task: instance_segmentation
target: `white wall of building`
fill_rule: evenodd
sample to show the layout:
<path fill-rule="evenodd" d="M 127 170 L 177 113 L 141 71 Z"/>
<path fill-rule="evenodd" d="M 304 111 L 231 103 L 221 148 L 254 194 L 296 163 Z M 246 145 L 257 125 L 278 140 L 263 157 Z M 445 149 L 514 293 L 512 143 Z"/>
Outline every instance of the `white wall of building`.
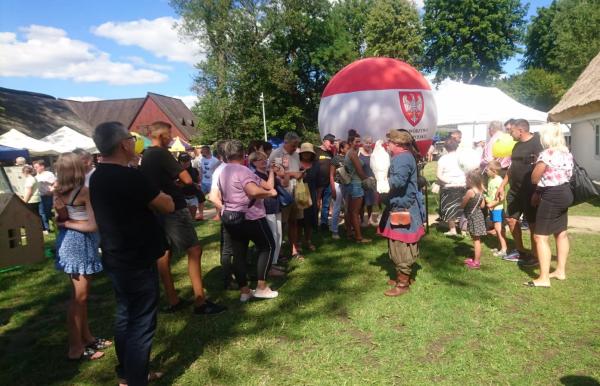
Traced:
<path fill-rule="evenodd" d="M 573 155 L 580 166 L 584 167 L 592 179 L 600 182 L 600 155 L 596 155 L 596 143 L 595 126 L 600 126 L 600 113 L 596 118 L 578 122 L 572 124 L 571 129 L 571 150 Z"/>

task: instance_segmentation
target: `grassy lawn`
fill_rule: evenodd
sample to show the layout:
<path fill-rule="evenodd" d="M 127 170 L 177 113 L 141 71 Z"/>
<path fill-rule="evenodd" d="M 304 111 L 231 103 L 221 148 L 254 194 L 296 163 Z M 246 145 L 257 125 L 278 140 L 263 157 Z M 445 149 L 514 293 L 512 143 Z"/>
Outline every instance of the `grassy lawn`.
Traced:
<path fill-rule="evenodd" d="M 214 222 L 206 222 L 197 227 L 206 248 L 204 258 L 205 285 L 210 297 L 228 305 L 230 312 L 212 317 L 195 316 L 188 311 L 173 315 L 160 315 L 153 349 L 152 368 L 167 371 L 159 385 L 356 384 L 450 385 L 515 384 L 539 385 L 566 384 L 593 384 L 600 379 L 600 284 L 598 280 L 600 235 L 573 235 L 567 282 L 554 282 L 551 289 L 532 289 L 522 286 L 535 272 L 519 270 L 518 265 L 493 258 L 486 246 L 481 271 L 467 271 L 461 262 L 470 252 L 469 241 L 444 238 L 433 229 L 422 242 L 416 283 L 409 294 L 399 298 L 387 298 L 382 295 L 392 268 L 388 259 L 385 240 L 379 238 L 371 245 L 357 246 L 346 241 L 315 238 L 319 251 L 306 256 L 305 262 L 291 262 L 289 278 L 273 283 L 281 292 L 279 299 L 239 304 L 237 292 L 221 291 L 218 261 L 218 228 Z M 68 278 L 53 269 L 53 260 L 0 274 L 0 384 L 49 385 L 114 385 L 115 353 L 111 348 L 100 361 L 77 364 L 66 361 L 65 307 L 69 296 Z M 114 310 L 113 294 L 108 280 L 101 274 L 93 285 L 89 306 L 92 329 L 98 336 L 110 337 Z M 191 297 L 185 259 L 178 259 L 173 268 L 181 295 Z"/>

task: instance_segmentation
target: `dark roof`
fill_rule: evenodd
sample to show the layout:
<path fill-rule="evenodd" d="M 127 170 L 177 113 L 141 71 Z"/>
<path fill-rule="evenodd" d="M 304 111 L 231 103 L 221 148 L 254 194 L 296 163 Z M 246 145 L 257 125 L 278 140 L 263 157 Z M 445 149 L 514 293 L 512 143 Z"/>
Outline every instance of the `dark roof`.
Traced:
<path fill-rule="evenodd" d="M 0 112 L 0 135 L 12 129 L 15 129 L 20 132 L 34 138 L 39 139 L 53 132 L 63 126 L 67 126 L 86 135 L 91 135 L 92 131 L 92 127 L 71 110 L 67 104 L 51 96 L 37 93 L 15 90 L 4 88 L 0 88 L 0 104 L 3 108 Z"/>
<path fill-rule="evenodd" d="M 132 98 L 130 99 L 124 99 L 96 101 L 82 102 L 70 100 L 61 100 L 65 103 L 83 120 L 91 126 L 92 130 L 101 123 L 109 121 L 118 121 L 128 128 L 131 124 L 142 106 L 145 98 Z"/>
<path fill-rule="evenodd" d="M 197 122 L 193 114 L 187 106 L 179 99 L 165 96 L 149 92 L 148 97 L 152 99 L 178 128 L 187 138 L 188 140 L 193 138 L 197 134 L 197 130 L 195 126 Z"/>
<path fill-rule="evenodd" d="M 88 136 L 92 135 L 95 127 L 104 122 L 111 121 L 121 122 L 125 127 L 129 128 L 147 98 L 151 98 L 185 136 L 188 140 L 196 135 L 195 118 L 193 114 L 185 104 L 179 99 L 149 92 L 146 98 L 137 98 L 83 102 L 63 99 L 57 99 L 52 96 L 24 91 L 0 88 L 0 105 L 5 109 L 0 112 L 0 135 L 12 129 L 16 130 L 33 138 L 40 139 L 63 126 L 67 126 Z"/>
<path fill-rule="evenodd" d="M 0 193 L 0 214 L 3 212 L 8 205 L 12 198 L 12 197 L 16 195 L 13 193 Z"/>

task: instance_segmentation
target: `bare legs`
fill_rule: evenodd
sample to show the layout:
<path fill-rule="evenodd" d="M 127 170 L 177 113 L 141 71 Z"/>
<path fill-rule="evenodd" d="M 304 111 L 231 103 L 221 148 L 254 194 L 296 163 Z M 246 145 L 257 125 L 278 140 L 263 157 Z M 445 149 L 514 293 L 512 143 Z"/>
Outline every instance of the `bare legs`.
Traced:
<path fill-rule="evenodd" d="M 570 245 L 567 233 L 567 230 L 555 235 L 555 237 L 557 248 L 557 258 L 558 260 L 556 270 L 549 274 L 549 278 L 555 278 L 561 280 L 566 280 L 566 263 L 570 248 Z"/>
<path fill-rule="evenodd" d="M 478 264 L 480 264 L 481 254 L 481 240 L 479 236 L 473 236 L 472 239 L 473 239 L 474 249 L 474 256 L 473 261 Z"/>
<path fill-rule="evenodd" d="M 354 237 L 357 241 L 361 241 L 363 239 L 362 237 L 360 223 L 360 212 L 363 200 L 363 197 L 359 197 L 357 198 L 351 197 L 349 201 L 349 222 L 354 233 Z"/>
<path fill-rule="evenodd" d="M 188 259 L 188 271 L 194 294 L 194 302 L 197 307 L 205 302 L 205 298 L 202 281 L 201 262 L 202 249 L 200 245 L 196 245 L 187 249 Z M 170 267 L 171 251 L 167 251 L 157 262 L 158 269 L 168 302 L 170 305 L 174 305 L 178 304 L 179 300 L 177 293 L 175 289 Z"/>
<path fill-rule="evenodd" d="M 549 241 L 549 236 L 545 235 L 535 235 L 538 254 L 538 258 L 540 263 L 540 274 L 538 278 L 533 281 L 536 285 L 550 286 L 550 278 L 555 278 L 561 280 L 566 279 L 566 263 L 570 246 L 566 230 L 554 235 L 554 237 L 556 242 L 558 263 L 555 271 L 550 274 L 551 252 Z"/>
<path fill-rule="evenodd" d="M 72 291 L 72 296 L 69 305 L 67 315 L 68 334 L 69 346 L 68 357 L 72 359 L 78 359 L 84 352 L 86 345 L 94 341 L 94 337 L 91 333 L 89 329 L 87 313 L 87 299 L 89 292 L 91 278 L 86 275 L 71 275 Z M 103 356 L 103 352 L 97 351 L 90 359 L 97 359 Z"/>
<path fill-rule="evenodd" d="M 498 239 L 500 247 L 500 250 L 505 252 L 507 251 L 507 247 L 506 238 L 505 228 L 502 222 L 494 222 L 494 228 L 496 232 L 496 235 Z"/>
<path fill-rule="evenodd" d="M 522 232 L 520 227 L 520 223 L 518 219 L 508 217 L 507 220 L 509 227 L 509 229 L 513 237 L 515 244 L 516 249 L 519 251 L 523 252 L 525 249 L 523 245 L 522 236 Z"/>

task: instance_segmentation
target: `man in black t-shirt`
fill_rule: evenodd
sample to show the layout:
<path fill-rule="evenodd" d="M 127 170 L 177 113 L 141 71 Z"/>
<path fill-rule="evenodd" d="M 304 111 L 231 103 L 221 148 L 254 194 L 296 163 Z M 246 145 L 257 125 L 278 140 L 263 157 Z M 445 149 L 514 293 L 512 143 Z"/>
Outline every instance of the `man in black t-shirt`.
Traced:
<path fill-rule="evenodd" d="M 332 194 L 330 184 L 329 177 L 331 162 L 334 155 L 333 153 L 335 138 L 333 134 L 328 134 L 323 137 L 322 145 L 316 149 L 316 158 L 319 163 L 319 179 L 317 182 L 317 196 L 321 203 L 320 205 L 321 209 L 320 224 L 321 230 L 326 231 L 329 229 L 328 225 L 329 207 Z"/>
<path fill-rule="evenodd" d="M 534 236 L 537 207 L 532 205 L 531 200 L 536 187 L 531 183 L 531 175 L 539 154 L 543 149 L 538 132 L 534 134 L 529 132 L 529 124 L 527 120 L 517 118 L 511 125 L 510 133 L 517 142 L 512 150 L 511 165 L 498 190 L 497 196 L 500 200 L 504 200 L 504 188 L 508 183 L 510 187 L 507 197 L 507 221 L 516 245 L 516 250 L 506 256 L 505 260 L 516 261 L 523 265 L 530 266 L 537 265 L 535 240 Z M 531 234 L 531 244 L 532 254 L 526 253 L 523 244 L 520 220 L 521 214 L 528 221 Z"/>
<path fill-rule="evenodd" d="M 163 310 L 169 313 L 177 311 L 186 306 L 186 302 L 179 298 L 175 289 L 171 272 L 170 261 L 173 250 L 186 251 L 188 256 L 188 271 L 194 294 L 194 313 L 201 314 L 214 314 L 222 312 L 227 309 L 210 301 L 205 298 L 201 273 L 201 261 L 202 249 L 196 233 L 192 218 L 188 209 L 182 187 L 192 185 L 193 181 L 190 175 L 176 160 L 167 148 L 172 140 L 170 123 L 158 121 L 153 123 L 150 127 L 150 134 L 152 145 L 144 151 L 140 169 L 142 173 L 160 189 L 172 197 L 175 204 L 175 212 L 161 216 L 162 223 L 169 245 L 169 250 L 158 261 L 158 268 L 169 305 Z"/>
<path fill-rule="evenodd" d="M 117 308 L 115 326 L 115 347 L 118 360 L 117 375 L 121 382 L 133 385 L 147 385 L 149 374 L 148 366 L 153 335 L 155 330 L 159 288 L 156 260 L 164 254 L 166 247 L 163 233 L 153 212 L 168 213 L 175 209 L 171 197 L 159 191 L 138 171 L 128 167 L 128 163 L 135 157 L 134 148 L 136 137 L 131 135 L 123 125 L 117 122 L 109 122 L 98 125 L 92 138 L 104 158 L 90 178 L 90 197 L 101 241 L 102 261 L 105 271 L 110 278 L 116 295 Z"/>

